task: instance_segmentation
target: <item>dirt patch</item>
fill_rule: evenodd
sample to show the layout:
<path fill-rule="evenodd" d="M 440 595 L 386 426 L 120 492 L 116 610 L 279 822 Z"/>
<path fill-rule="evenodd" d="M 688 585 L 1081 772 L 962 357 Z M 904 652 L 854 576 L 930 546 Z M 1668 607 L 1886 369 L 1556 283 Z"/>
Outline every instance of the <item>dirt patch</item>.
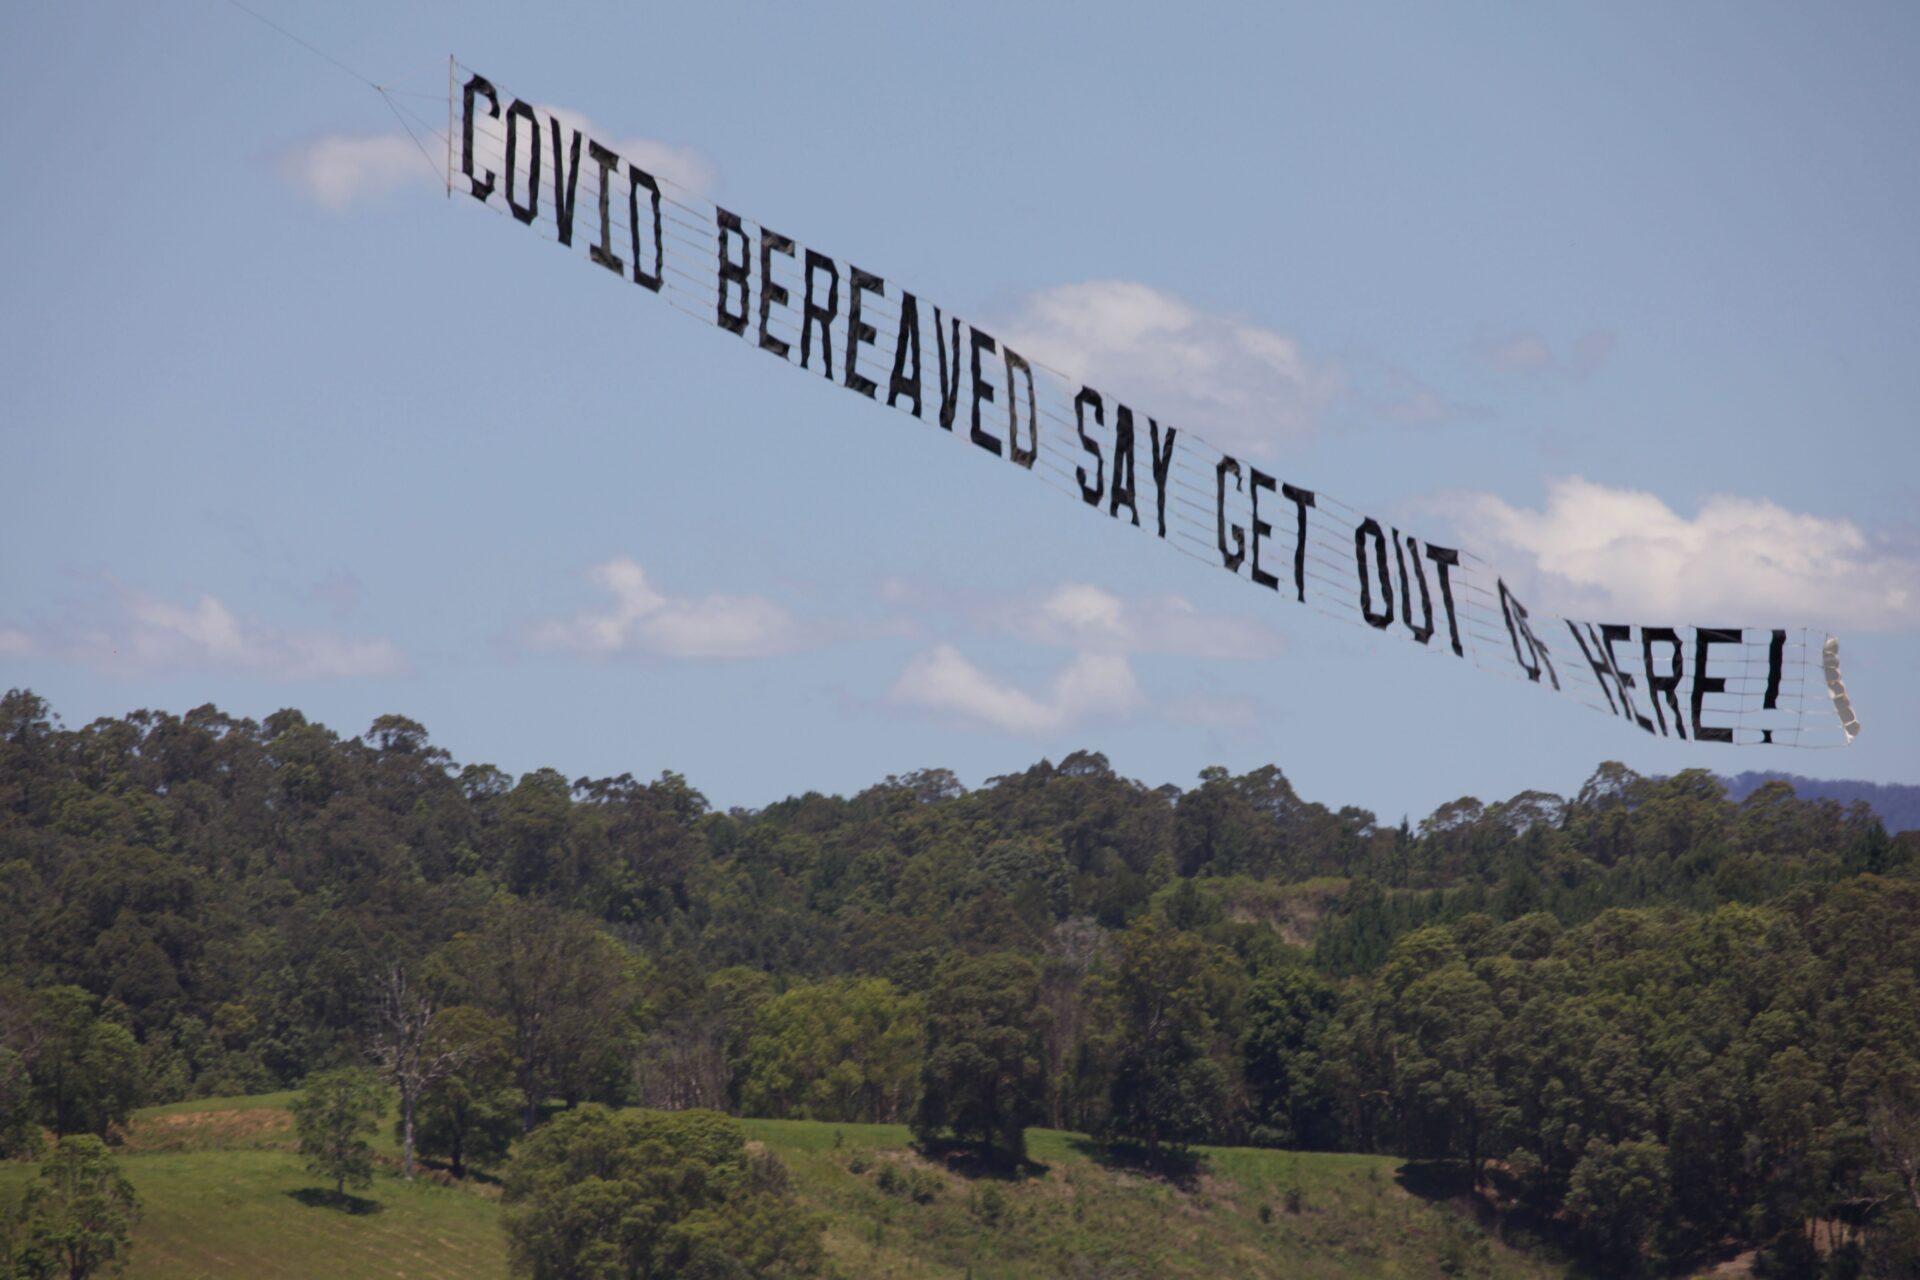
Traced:
<path fill-rule="evenodd" d="M 294 1125 L 292 1114 L 279 1108 L 250 1108 L 225 1111 L 188 1112 L 146 1117 L 134 1121 L 127 1134 L 124 1148 L 130 1152 L 168 1152 L 284 1146 L 289 1142 Z"/>

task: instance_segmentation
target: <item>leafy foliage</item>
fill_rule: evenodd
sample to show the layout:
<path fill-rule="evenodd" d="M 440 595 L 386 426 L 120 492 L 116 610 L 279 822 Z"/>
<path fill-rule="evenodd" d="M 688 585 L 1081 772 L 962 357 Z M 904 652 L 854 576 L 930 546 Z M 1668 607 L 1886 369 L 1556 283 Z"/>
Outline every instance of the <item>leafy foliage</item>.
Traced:
<path fill-rule="evenodd" d="M 805 1277 L 821 1273 L 820 1223 L 793 1206 L 779 1161 L 767 1153 L 749 1155 L 739 1125 L 715 1112 L 615 1113 L 591 1104 L 554 1120 L 526 1141 L 508 1166 L 504 1199 L 510 1252 L 515 1273 L 536 1280 L 648 1280 L 663 1278 Z"/>
<path fill-rule="evenodd" d="M 33 694 L 0 696 L 0 1146 L 31 1151 L 40 1127 L 113 1139 L 136 1102 L 290 1087 L 380 1046 L 395 972 L 436 1009 L 381 1060 L 414 1063 L 417 1140 L 463 1172 L 500 1161 L 509 1135 L 596 1102 L 852 1121 L 899 1120 L 1010 1154 L 1028 1124 L 1078 1128 L 1159 1159 L 1195 1142 L 1266 1143 L 1421 1157 L 1580 1234 L 1573 1244 L 1617 1272 L 1659 1256 L 1681 1263 L 1729 1240 L 1786 1251 L 1810 1221 L 1870 1267 L 1900 1256 L 1920 1204 L 1920 832 L 1889 835 L 1865 808 L 1802 798 L 1776 779 L 1736 801 L 1700 770 L 1655 780 L 1607 763 L 1570 799 L 1530 791 L 1499 802 L 1466 796 L 1397 825 L 1303 799 L 1279 768 L 1204 770 L 1192 789 L 1142 786 L 1086 751 L 966 788 L 942 769 L 894 776 L 851 797 L 797 795 L 755 811 L 716 812 L 682 776 L 579 778 L 458 763 L 405 716 L 384 716 L 350 739 L 287 709 L 256 723 L 201 706 L 182 715 L 147 710 L 69 730 Z M 459 1046 L 445 1075 L 416 1068 Z"/>
<path fill-rule="evenodd" d="M 347 1187 L 363 1188 L 372 1184 L 372 1149 L 365 1136 L 376 1132 L 385 1101 L 383 1090 L 369 1073 L 355 1068 L 342 1068 L 314 1074 L 291 1106 L 299 1139 L 299 1151 L 307 1160 L 308 1170 L 335 1182 L 335 1195 L 343 1195 Z"/>
<path fill-rule="evenodd" d="M 1024 1158 L 1024 1129 L 1042 1117 L 1045 1100 L 1044 1016 L 1038 1006 L 1038 973 L 1031 963 L 1017 956 L 1000 954 L 952 961 L 940 969 L 928 997 L 927 1046 L 921 1073 L 921 1094 L 913 1125 L 916 1136 L 925 1144 L 949 1132 L 956 1140 L 977 1144 L 986 1156 L 1011 1164 Z"/>
<path fill-rule="evenodd" d="M 105 1144 L 93 1134 L 64 1136 L 41 1165 L 39 1179 L 28 1187 L 22 1207 L 15 1266 L 25 1280 L 43 1277 L 82 1280 L 101 1274 L 118 1274 L 124 1267 L 131 1248 L 131 1230 L 139 1216 L 139 1203 L 131 1185 L 122 1176 Z"/>

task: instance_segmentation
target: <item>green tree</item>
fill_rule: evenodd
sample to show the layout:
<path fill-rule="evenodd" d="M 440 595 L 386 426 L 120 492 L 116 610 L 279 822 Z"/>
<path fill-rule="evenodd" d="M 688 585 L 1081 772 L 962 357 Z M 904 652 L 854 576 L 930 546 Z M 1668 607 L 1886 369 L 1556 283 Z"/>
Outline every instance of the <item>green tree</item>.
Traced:
<path fill-rule="evenodd" d="M 90 1133 L 105 1139 L 110 1128 L 123 1123 L 141 1099 L 142 1073 L 138 1046 L 127 1028 L 97 1015 L 95 998 L 81 988 L 67 986 L 44 989 L 33 994 L 31 1019 L 37 1048 L 29 1064 L 41 1121 L 59 1135 Z"/>
<path fill-rule="evenodd" d="M 1231 953 L 1192 934 L 1179 932 L 1148 915 L 1137 921 L 1118 938 L 1116 971 L 1102 983 L 1104 1036 L 1112 1065 L 1103 1135 L 1142 1144 L 1149 1163 L 1158 1162 L 1166 1145 L 1182 1148 L 1218 1129 L 1228 1094 L 1227 1066 L 1235 1037 L 1231 1019 L 1243 1005 L 1244 977 Z"/>
<path fill-rule="evenodd" d="M 520 1094 L 513 1084 L 512 1031 L 505 1022 L 470 1006 L 453 1006 L 438 1013 L 430 1036 L 436 1041 L 465 1048 L 459 1064 L 427 1086 L 420 1097 L 415 1138 L 422 1154 L 446 1158 L 454 1177 L 465 1177 L 468 1161 L 495 1161 L 505 1156 L 513 1138 L 520 1132 Z"/>
<path fill-rule="evenodd" d="M 977 1144 L 984 1155 L 1016 1162 L 1024 1157 L 1024 1129 L 1044 1115 L 1046 1080 L 1045 1018 L 1039 1006 L 1039 975 L 1029 960 L 1003 953 L 949 963 L 938 972 L 927 997 L 926 1052 L 921 1069 L 921 1095 L 912 1128 L 922 1142 L 930 1142 L 949 1130 L 956 1139 Z"/>
<path fill-rule="evenodd" d="M 1246 1075 L 1259 1140 L 1283 1146 L 1322 1145 L 1332 1138 L 1330 1118 L 1316 1085 L 1320 1069 L 1322 1041 L 1337 1004 L 1337 991 L 1308 967 L 1287 964 L 1263 974 L 1249 989 L 1247 1027 L 1243 1045 Z"/>
<path fill-rule="evenodd" d="M 131 1247 L 131 1230 L 139 1215 L 139 1202 L 131 1185 L 121 1174 L 103 1141 L 90 1133 L 64 1136 L 41 1165 L 39 1180 L 29 1186 L 24 1199 L 16 1266 L 24 1277 L 73 1280 L 122 1271 Z"/>
<path fill-rule="evenodd" d="M 503 1200 L 513 1274 L 533 1280 L 733 1280 L 746 1277 L 791 1280 L 820 1274 L 824 1263 L 820 1221 L 794 1207 L 784 1170 L 770 1154 L 749 1157 L 739 1124 L 713 1111 L 616 1113 L 592 1104 L 558 1117 L 524 1141 L 507 1168 Z"/>
<path fill-rule="evenodd" d="M 905 1118 L 916 1088 L 923 1038 L 923 1003 L 920 997 L 901 994 L 887 979 L 867 978 L 796 986 L 759 1008 L 755 1033 L 748 1043 L 741 1097 L 742 1108 L 751 1114 L 852 1122 L 896 1122 Z"/>
<path fill-rule="evenodd" d="M 334 1181 L 336 1197 L 343 1195 L 347 1187 L 364 1188 L 372 1183 L 372 1150 L 364 1135 L 375 1133 L 385 1102 L 384 1091 L 371 1074 L 356 1068 L 343 1068 L 310 1075 L 300 1096 L 290 1106 L 296 1122 L 300 1153 L 307 1158 L 307 1170 Z"/>
<path fill-rule="evenodd" d="M 0 1045 L 0 1160 L 38 1153 L 41 1143 L 39 1127 L 35 1121 L 31 1080 L 24 1061 L 18 1053 Z"/>
<path fill-rule="evenodd" d="M 1601 1257 L 1619 1266 L 1641 1267 L 1669 1194 L 1667 1150 L 1658 1143 L 1642 1140 L 1610 1144 L 1596 1137 L 1589 1142 L 1584 1155 L 1572 1172 L 1567 1208 L 1579 1223 L 1584 1236 Z"/>
<path fill-rule="evenodd" d="M 589 1095 L 602 1068 L 635 1039 L 641 1006 L 640 962 L 589 918 L 537 902 L 502 897 L 490 907 L 484 929 L 451 945 L 443 961 L 469 978 L 479 1005 L 505 1019 L 512 1031 L 516 1076 L 522 1095 L 522 1129 L 530 1133 L 547 1098 L 558 1092 L 571 1103 Z"/>
<path fill-rule="evenodd" d="M 394 964 L 386 973 L 373 1051 L 385 1079 L 396 1087 L 399 1099 L 397 1130 L 402 1150 L 402 1177 L 411 1182 L 414 1176 L 415 1130 L 417 1112 L 422 1094 L 437 1082 L 460 1068 L 475 1050 L 463 1036 L 442 1033 L 437 992 L 424 984 L 410 979 L 401 965 Z M 375 728 L 396 718 L 386 716 Z"/>

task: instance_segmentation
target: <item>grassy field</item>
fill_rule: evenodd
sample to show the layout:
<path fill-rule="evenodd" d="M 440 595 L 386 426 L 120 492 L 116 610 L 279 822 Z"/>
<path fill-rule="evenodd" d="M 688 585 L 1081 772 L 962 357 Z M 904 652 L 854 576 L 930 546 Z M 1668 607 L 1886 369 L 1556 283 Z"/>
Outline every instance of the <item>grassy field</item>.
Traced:
<path fill-rule="evenodd" d="M 1183 1187 L 1103 1163 L 1079 1135 L 1040 1130 L 1028 1136 L 1033 1170 L 1020 1179 L 965 1178 L 914 1153 L 905 1127 L 747 1120 L 747 1133 L 786 1160 L 799 1196 L 827 1219 L 829 1254 L 842 1277 L 1070 1278 L 1080 1280 L 1240 1277 L 1548 1277 L 1565 1270 L 1485 1236 L 1461 1212 L 1407 1192 L 1394 1158 L 1209 1148 L 1201 1171 Z M 407 1185 L 389 1167 L 347 1208 L 330 1203 L 295 1155 L 285 1094 L 194 1102 L 144 1111 L 136 1118 L 120 1163 L 145 1204 L 128 1275 L 135 1278 L 368 1276 L 476 1280 L 505 1276 L 505 1249 L 497 1214 L 497 1188 L 482 1180 L 459 1186 L 438 1175 Z M 0 1195 L 10 1196 L 34 1173 L 30 1164 L 0 1164 Z"/>

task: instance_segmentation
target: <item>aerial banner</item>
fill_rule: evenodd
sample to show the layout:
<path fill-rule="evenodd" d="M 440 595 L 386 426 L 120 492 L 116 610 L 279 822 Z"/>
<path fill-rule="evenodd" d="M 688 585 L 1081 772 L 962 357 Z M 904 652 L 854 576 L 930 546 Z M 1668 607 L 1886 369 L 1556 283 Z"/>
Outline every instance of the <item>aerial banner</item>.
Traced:
<path fill-rule="evenodd" d="M 1448 660 L 1537 685 L 1663 737 L 1699 742 L 1823 746 L 1849 743 L 1860 729 L 1839 673 L 1837 640 L 1803 629 L 1573 620 L 1528 607 L 1490 566 L 1465 548 L 1445 546 L 1367 514 L 1296 477 L 1223 452 L 1182 427 L 1023 356 L 988 332 L 877 271 L 812 247 L 680 187 L 546 108 L 514 96 L 483 75 L 461 68 L 449 103 L 448 193 L 465 195 L 574 251 L 584 262 L 768 355 L 1002 460 L 1012 481 L 1045 483 L 1102 520 L 1242 579 L 1273 598 L 1398 638 Z"/>

